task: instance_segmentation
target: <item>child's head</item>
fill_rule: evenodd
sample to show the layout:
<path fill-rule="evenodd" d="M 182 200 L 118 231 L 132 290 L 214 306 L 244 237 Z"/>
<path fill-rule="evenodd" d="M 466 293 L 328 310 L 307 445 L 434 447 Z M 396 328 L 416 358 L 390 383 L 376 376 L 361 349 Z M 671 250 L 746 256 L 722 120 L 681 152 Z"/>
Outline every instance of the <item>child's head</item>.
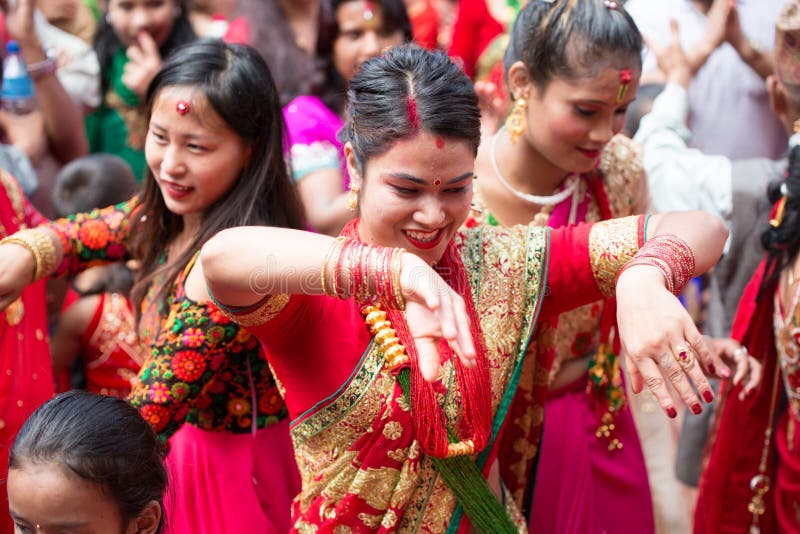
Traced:
<path fill-rule="evenodd" d="M 134 408 L 122 400 L 81 391 L 72 391 L 53 398 L 35 411 L 24 424 L 15 439 L 10 452 L 8 483 L 9 510 L 20 532 L 61 531 L 70 526 L 82 525 L 81 532 L 93 533 L 158 534 L 164 531 L 163 497 L 167 483 L 167 474 L 163 462 L 163 448 L 149 425 Z"/>
<path fill-rule="evenodd" d="M 634 22 L 624 9 L 622 1 L 592 0 L 533 0 L 521 11 L 512 31 L 503 63 L 511 93 L 518 103 L 521 98 L 527 106 L 528 129 L 524 138 L 553 165 L 569 172 L 585 172 L 594 166 L 600 151 L 613 135 L 623 130 L 626 106 L 635 98 L 641 70 L 642 37 Z"/>
<path fill-rule="evenodd" d="M 164 246 L 185 230 L 194 239 L 184 254 L 163 267 L 169 282 L 209 237 L 226 228 L 257 224 L 302 228 L 302 209 L 284 160 L 285 127 L 276 89 L 264 60 L 251 47 L 225 43 L 217 38 L 197 41 L 175 51 L 152 81 L 147 94 L 148 131 L 144 147 L 148 168 L 142 199 L 142 215 L 132 248 L 142 262 L 143 284 L 149 284 Z M 132 296 L 136 304 L 138 291 L 145 288 L 137 283 Z"/>
<path fill-rule="evenodd" d="M 85 212 L 119 203 L 131 198 L 136 192 L 138 188 L 132 170 L 126 161 L 117 156 L 109 154 L 92 154 L 74 160 L 62 168 L 56 177 L 52 193 L 52 198 L 56 216 L 61 217 L 76 213 Z"/>

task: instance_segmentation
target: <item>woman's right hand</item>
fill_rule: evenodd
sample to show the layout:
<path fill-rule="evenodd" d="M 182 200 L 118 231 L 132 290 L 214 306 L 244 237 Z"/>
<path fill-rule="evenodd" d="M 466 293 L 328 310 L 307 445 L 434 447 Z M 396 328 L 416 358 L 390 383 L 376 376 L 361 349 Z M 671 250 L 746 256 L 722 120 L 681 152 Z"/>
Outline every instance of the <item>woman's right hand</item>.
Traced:
<path fill-rule="evenodd" d="M 429 266 L 421 258 L 409 253 L 403 253 L 400 281 L 401 289 L 406 304 L 405 309 L 406 319 L 410 332 L 414 338 L 419 357 L 420 371 L 426 380 L 432 382 L 438 379 L 442 362 L 438 349 L 440 340 L 445 339 L 466 367 L 475 367 L 476 352 L 470 329 L 470 320 L 464 300 Z"/>
<path fill-rule="evenodd" d="M 24 246 L 13 243 L 6 243 L 0 246 L 0 312 L 6 308 L 20 296 L 25 287 L 33 281 L 33 272 L 35 264 L 35 259 L 32 253 Z"/>

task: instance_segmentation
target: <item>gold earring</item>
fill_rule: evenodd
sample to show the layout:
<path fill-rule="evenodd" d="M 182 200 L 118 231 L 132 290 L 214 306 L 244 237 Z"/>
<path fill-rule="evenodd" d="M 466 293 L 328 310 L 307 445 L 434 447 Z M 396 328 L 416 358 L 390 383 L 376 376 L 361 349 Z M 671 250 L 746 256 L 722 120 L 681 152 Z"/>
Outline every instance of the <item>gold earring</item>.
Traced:
<path fill-rule="evenodd" d="M 515 102 L 514 106 L 506 122 L 505 126 L 509 133 L 512 144 L 515 144 L 519 138 L 523 135 L 527 127 L 525 114 L 527 107 L 527 101 L 522 98 L 518 98 Z"/>
<path fill-rule="evenodd" d="M 345 206 L 347 210 L 353 212 L 357 211 L 358 207 L 358 189 L 351 186 L 346 196 L 345 201 Z"/>

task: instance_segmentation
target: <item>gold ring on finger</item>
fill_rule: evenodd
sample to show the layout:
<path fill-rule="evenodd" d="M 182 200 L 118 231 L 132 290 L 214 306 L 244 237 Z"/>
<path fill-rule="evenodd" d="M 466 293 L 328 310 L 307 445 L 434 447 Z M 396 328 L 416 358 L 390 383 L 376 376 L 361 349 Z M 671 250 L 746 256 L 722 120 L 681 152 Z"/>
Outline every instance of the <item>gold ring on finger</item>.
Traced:
<path fill-rule="evenodd" d="M 686 367 L 691 366 L 694 360 L 693 353 L 690 345 L 685 343 L 678 345 L 675 349 L 674 354 L 675 358 L 681 366 Z"/>

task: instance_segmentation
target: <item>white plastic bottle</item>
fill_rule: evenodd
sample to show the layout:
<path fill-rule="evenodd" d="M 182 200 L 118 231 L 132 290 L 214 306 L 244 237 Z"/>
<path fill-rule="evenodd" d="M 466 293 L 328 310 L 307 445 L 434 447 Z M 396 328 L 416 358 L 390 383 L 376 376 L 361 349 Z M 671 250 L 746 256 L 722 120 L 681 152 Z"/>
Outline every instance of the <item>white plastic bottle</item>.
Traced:
<path fill-rule="evenodd" d="M 2 88 L 0 86 L 0 106 L 4 110 L 19 115 L 27 114 L 36 108 L 36 103 L 33 82 L 29 75 L 24 61 L 20 54 L 19 46 L 17 41 L 11 40 L 6 44 L 6 53 L 3 63 Z"/>

